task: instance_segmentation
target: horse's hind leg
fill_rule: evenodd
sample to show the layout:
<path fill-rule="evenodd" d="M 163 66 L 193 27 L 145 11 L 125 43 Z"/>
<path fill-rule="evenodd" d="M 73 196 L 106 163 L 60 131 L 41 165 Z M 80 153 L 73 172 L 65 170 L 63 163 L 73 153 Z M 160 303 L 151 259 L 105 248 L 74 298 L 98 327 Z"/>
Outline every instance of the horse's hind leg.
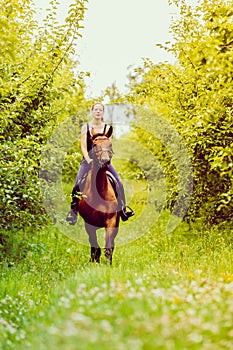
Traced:
<path fill-rule="evenodd" d="M 101 248 L 100 248 L 97 240 L 96 229 L 95 227 L 86 223 L 85 226 L 87 232 L 89 237 L 89 241 L 91 246 L 91 256 L 90 260 L 91 262 L 95 262 L 99 263 L 100 261 L 101 252 Z"/>

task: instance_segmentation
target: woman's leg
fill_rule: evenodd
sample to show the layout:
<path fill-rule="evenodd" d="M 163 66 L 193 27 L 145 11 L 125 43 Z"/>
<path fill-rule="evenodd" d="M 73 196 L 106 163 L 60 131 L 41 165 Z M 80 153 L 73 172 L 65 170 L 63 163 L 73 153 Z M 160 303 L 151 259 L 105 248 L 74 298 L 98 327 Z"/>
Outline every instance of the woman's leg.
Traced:
<path fill-rule="evenodd" d="M 88 172 L 91 168 L 91 164 L 88 164 L 84 158 L 83 158 L 80 164 L 80 165 L 76 179 L 76 181 L 72 191 L 72 198 L 71 205 L 71 209 L 66 218 L 66 221 L 71 222 L 69 223 L 73 225 L 75 224 L 77 220 L 78 206 L 78 202 L 79 200 L 77 195 L 80 190 L 80 182 L 82 179 Z"/>
<path fill-rule="evenodd" d="M 111 163 L 108 170 L 116 179 L 118 184 L 117 194 L 118 192 L 118 206 L 122 220 L 124 221 L 128 220 L 128 218 L 134 215 L 134 211 L 131 208 L 127 207 L 131 210 L 127 212 L 126 209 L 126 202 L 124 189 L 123 184 L 117 172 L 113 166 Z"/>
<path fill-rule="evenodd" d="M 113 166 L 111 163 L 108 170 L 114 176 L 117 181 L 118 187 L 117 191 L 118 197 L 118 202 L 119 210 L 121 210 L 125 208 L 126 206 L 126 202 L 124 189 L 123 184 L 116 170 Z"/>
<path fill-rule="evenodd" d="M 88 164 L 86 160 L 83 158 L 80 164 L 80 165 L 76 179 L 75 185 L 72 191 L 72 200 L 71 206 L 72 210 L 75 204 L 76 206 L 77 202 L 77 198 L 76 194 L 80 191 L 80 183 L 83 178 L 88 172 L 91 168 L 91 164 Z M 73 202 L 74 205 L 72 205 Z"/>
<path fill-rule="evenodd" d="M 83 158 L 80 164 L 80 165 L 76 179 L 75 186 L 80 183 L 81 179 L 85 176 L 84 175 L 88 173 L 88 172 L 91 168 L 91 164 L 88 164 L 86 160 Z"/>

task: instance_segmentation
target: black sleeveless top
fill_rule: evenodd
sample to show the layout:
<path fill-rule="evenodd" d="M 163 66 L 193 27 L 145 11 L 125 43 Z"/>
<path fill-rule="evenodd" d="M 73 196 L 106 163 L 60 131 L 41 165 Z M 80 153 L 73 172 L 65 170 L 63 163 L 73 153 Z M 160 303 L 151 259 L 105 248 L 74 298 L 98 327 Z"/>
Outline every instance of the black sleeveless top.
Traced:
<path fill-rule="evenodd" d="M 92 148 L 92 137 L 90 132 L 89 123 L 87 125 L 87 151 L 90 152 Z M 104 127 L 103 133 L 100 134 L 103 135 L 104 135 L 106 131 L 107 124 L 105 124 Z"/>

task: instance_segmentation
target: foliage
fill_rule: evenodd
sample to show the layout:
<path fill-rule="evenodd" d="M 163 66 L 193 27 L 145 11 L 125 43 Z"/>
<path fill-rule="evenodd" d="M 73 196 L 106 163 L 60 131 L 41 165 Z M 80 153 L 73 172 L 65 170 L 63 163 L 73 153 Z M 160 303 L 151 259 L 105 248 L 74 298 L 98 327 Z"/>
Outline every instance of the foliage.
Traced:
<path fill-rule="evenodd" d="M 115 161 L 123 178 L 132 179 L 139 192 L 130 187 L 135 215 L 130 223 L 124 223 L 125 237 L 132 237 L 132 229 L 140 234 L 133 243 L 120 246 L 121 231 L 116 239 L 113 268 L 108 266 L 103 256 L 100 265 L 89 264 L 90 248 L 69 240 L 52 224 L 39 231 L 32 228 L 45 221 L 38 185 L 38 176 L 42 160 L 48 162 L 50 172 L 44 174 L 51 182 L 55 173 L 64 171 L 63 180 L 69 193 L 67 181 L 71 180 L 81 153 L 77 142 L 71 146 L 64 162 L 64 170 L 56 167 L 57 141 L 61 148 L 58 158 L 63 156 L 68 130 L 72 129 L 70 139 L 74 138 L 76 130 L 85 119 L 87 107 L 83 94 L 82 75 L 74 75 L 73 39 L 78 35 L 85 1 L 75 1 L 64 27 L 56 25 L 55 16 L 56 1 L 52 1 L 52 7 L 41 29 L 33 20 L 31 2 L 26 0 L 0 2 L 1 68 L 0 108 L 1 124 L 1 220 L 3 227 L 0 237 L 0 344 L 1 350 L 39 349 L 110 349 L 183 349 L 231 349 L 233 336 L 232 301 L 233 276 L 231 224 L 224 221 L 231 218 L 232 154 L 231 148 L 232 108 L 232 38 L 232 9 L 223 1 L 205 1 L 193 11 L 183 0 L 170 0 L 181 8 L 181 20 L 173 27 L 176 43 L 170 49 L 177 57 L 180 65 L 158 64 L 145 60 L 144 67 L 137 69 L 131 79 L 131 92 L 127 99 L 144 109 L 138 113 L 135 127 L 127 138 L 135 141 L 127 159 Z M 157 221 L 152 217 L 143 221 L 141 211 L 148 211 L 147 188 L 146 181 L 154 181 L 161 191 L 156 194 L 160 198 L 164 189 L 163 172 L 165 174 L 170 207 L 180 191 L 179 175 L 189 182 L 183 170 L 187 164 L 177 161 L 175 143 L 183 150 L 179 134 L 188 149 L 194 168 L 194 193 L 188 216 L 195 222 L 182 222 L 171 235 L 165 234 L 170 211 L 161 211 Z M 196 219 L 205 217 L 207 222 L 223 221 L 210 229 Z M 118 94 L 112 85 L 105 94 L 114 101 Z M 150 163 L 150 154 L 160 161 L 161 167 Z M 124 147 L 129 146 L 121 142 L 120 153 L 125 154 Z M 70 123 L 63 122 L 69 115 L 74 115 Z M 77 104 L 81 112 L 75 115 Z M 153 212 L 157 203 L 152 202 Z M 134 153 L 141 151 L 137 159 Z"/>
<path fill-rule="evenodd" d="M 0 192 L 1 201 L 0 206 L 0 214 L 3 227 L 7 229 L 20 228 L 34 226 L 43 222 L 45 215 L 41 202 L 39 187 L 39 172 L 41 152 L 48 139 L 56 126 L 66 118 L 76 113 L 77 107 L 85 107 L 83 73 L 75 73 L 77 62 L 75 58 L 75 45 L 80 35 L 80 31 L 85 9 L 84 5 L 86 1 L 76 0 L 71 6 L 64 24 L 57 24 L 56 19 L 57 1 L 52 0 L 42 27 L 34 19 L 33 2 L 24 0 L 1 1 L 0 13 L 1 21 L 1 50 L 0 67 L 1 75 L 0 98 L 0 110 L 1 128 L 0 135 L 2 156 L 0 160 L 1 170 L 0 177 L 2 185 Z"/>
<path fill-rule="evenodd" d="M 178 349 L 230 349 L 232 340 L 232 285 L 233 281 L 232 258 L 232 239 L 229 229 L 215 228 L 210 231 L 193 224 L 190 230 L 185 222 L 171 235 L 163 234 L 167 219 L 164 212 L 155 227 L 145 234 L 132 244 L 116 247 L 114 263 L 112 268 L 106 265 L 103 257 L 100 266 L 88 263 L 89 247 L 81 246 L 61 235 L 56 228 L 49 226 L 35 235 L 22 237 L 16 235 L 15 240 L 20 239 L 21 249 L 24 253 L 20 261 L 15 261 L 13 256 L 5 252 L 6 256 L 1 266 L 0 297 L 0 348 L 4 350 L 32 348 L 41 349 L 76 349 L 77 345 L 85 350 L 94 346 L 98 349 L 108 349 L 110 341 L 113 349 L 131 349 L 132 345 L 139 349 L 169 348 Z"/>
<path fill-rule="evenodd" d="M 203 0 L 194 8 L 185 4 L 185 1 L 174 1 L 180 10 L 180 19 L 173 23 L 171 28 L 174 36 L 174 44 L 158 45 L 174 54 L 177 59 L 177 64 L 173 65 L 166 63 L 155 64 L 148 59 L 144 60 L 144 66 L 135 70 L 131 78 L 131 91 L 128 99 L 137 105 L 148 109 L 161 116 L 179 132 L 186 146 L 192 160 L 194 183 L 194 192 L 188 214 L 190 219 L 202 218 L 209 223 L 231 220 L 233 211 L 232 194 L 233 164 L 232 153 L 233 75 L 232 77 L 233 24 L 232 20 L 233 16 L 232 6 L 225 0 L 209 1 Z M 155 125 L 154 117 L 150 117 L 149 113 L 144 113 L 147 115 L 138 119 L 140 124 Z M 159 159 L 164 161 L 164 155 L 157 145 L 158 141 L 154 139 L 152 147 L 156 149 Z M 167 179 L 175 177 L 175 172 L 168 168 L 170 174 Z M 147 137 L 142 135 L 146 143 Z M 172 196 L 170 200 L 170 207 L 172 202 Z M 172 192 L 176 193 L 177 189 Z"/>

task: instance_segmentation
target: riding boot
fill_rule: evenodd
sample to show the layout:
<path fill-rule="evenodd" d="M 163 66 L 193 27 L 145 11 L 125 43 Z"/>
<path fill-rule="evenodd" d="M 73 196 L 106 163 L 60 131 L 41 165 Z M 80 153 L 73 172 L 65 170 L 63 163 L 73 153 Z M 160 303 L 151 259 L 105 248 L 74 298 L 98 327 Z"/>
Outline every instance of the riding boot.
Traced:
<path fill-rule="evenodd" d="M 135 215 L 135 212 L 128 206 L 124 206 L 120 212 L 120 214 L 122 221 L 127 221 L 128 219 L 129 218 Z M 128 207 L 128 212 L 127 210 Z"/>
<path fill-rule="evenodd" d="M 117 199 L 118 201 L 118 207 L 119 211 L 122 221 L 127 221 L 129 217 L 131 217 L 136 213 L 130 207 L 126 205 L 126 203 L 124 191 L 123 186 L 118 186 L 118 195 Z M 127 210 L 128 207 L 128 212 Z"/>
<path fill-rule="evenodd" d="M 78 206 L 79 199 L 77 195 L 77 194 L 79 191 L 79 187 L 80 186 L 76 185 L 73 190 L 72 192 L 72 196 L 71 209 L 66 218 L 66 221 L 69 222 L 70 225 L 75 225 L 76 221 L 77 223 Z"/>

